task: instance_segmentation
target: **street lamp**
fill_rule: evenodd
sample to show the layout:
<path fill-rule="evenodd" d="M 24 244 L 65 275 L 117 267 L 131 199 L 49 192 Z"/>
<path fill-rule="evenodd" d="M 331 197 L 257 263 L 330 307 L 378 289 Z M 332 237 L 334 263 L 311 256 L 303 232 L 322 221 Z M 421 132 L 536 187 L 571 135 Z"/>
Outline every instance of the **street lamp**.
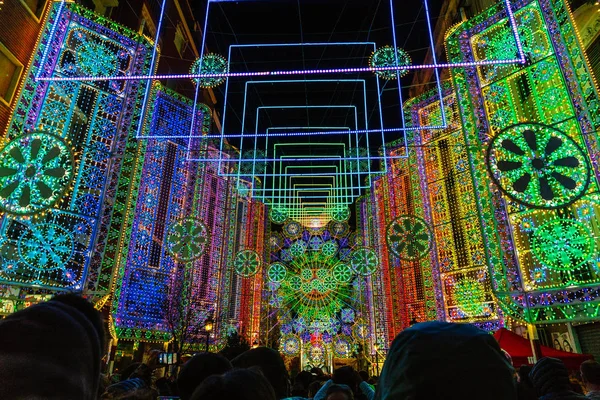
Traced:
<path fill-rule="evenodd" d="M 253 344 L 252 342 L 252 347 L 253 349 L 258 347 L 259 345 L 259 343 L 257 339 L 254 339 Z"/>
<path fill-rule="evenodd" d="M 208 316 L 206 320 L 205 319 L 205 324 L 204 328 L 207 336 L 206 339 L 206 352 L 209 352 L 209 347 L 210 333 L 213 329 L 214 323 L 214 319 L 213 321 L 212 316 Z"/>

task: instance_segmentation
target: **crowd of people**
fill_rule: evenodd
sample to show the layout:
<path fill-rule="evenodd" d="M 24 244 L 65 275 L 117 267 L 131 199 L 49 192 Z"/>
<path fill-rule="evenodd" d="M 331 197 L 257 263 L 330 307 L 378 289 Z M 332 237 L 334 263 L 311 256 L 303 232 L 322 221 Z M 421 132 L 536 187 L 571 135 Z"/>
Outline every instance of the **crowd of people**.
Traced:
<path fill-rule="evenodd" d="M 104 346 L 104 329 L 99 313 L 85 300 L 74 295 L 60 295 L 47 302 L 38 304 L 13 314 L 0 321 L 0 399 L 66 399 L 83 400 L 106 399 L 151 400 L 160 399 L 203 400 L 305 400 L 413 400 L 428 399 L 551 400 L 600 399 L 600 363 L 585 360 L 579 371 L 581 385 L 559 359 L 542 357 L 534 366 L 514 366 L 493 337 L 486 332 L 468 324 L 454 324 L 435 321 L 416 324 L 405 330 L 394 339 L 379 377 L 371 377 L 364 371 L 357 371 L 349 366 L 338 368 L 330 377 L 318 368 L 301 372 L 291 379 L 281 356 L 277 351 L 264 347 L 251 349 L 230 360 L 219 354 L 200 352 L 184 363 L 175 380 L 155 379 L 153 372 L 158 368 L 156 352 L 150 352 L 145 362 L 131 364 L 119 374 L 118 382 L 111 382 L 101 373 L 102 353 Z"/>

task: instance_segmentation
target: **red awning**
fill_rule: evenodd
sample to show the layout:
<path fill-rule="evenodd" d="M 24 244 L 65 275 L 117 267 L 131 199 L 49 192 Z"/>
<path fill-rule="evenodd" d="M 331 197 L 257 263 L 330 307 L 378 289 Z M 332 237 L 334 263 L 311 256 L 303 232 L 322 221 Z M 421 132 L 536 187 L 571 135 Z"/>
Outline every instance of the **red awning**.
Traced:
<path fill-rule="evenodd" d="M 533 354 L 529 340 L 522 337 L 505 328 L 500 328 L 494 335 L 500 346 L 503 349 L 511 355 L 514 367 L 518 367 L 524 364 L 531 365 L 530 358 Z M 564 362 L 568 369 L 577 370 L 582 362 L 589 359 L 593 359 L 593 356 L 589 354 L 582 354 L 572 353 L 554 349 L 546 346 L 541 346 L 542 355 L 545 357 L 551 357 L 560 359 Z"/>

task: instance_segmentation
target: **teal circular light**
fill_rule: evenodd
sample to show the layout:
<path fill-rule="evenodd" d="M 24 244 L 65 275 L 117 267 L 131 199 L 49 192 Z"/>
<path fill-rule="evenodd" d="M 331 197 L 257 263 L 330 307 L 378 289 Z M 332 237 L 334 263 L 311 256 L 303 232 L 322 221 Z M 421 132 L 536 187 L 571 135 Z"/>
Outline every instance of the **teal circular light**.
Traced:
<path fill-rule="evenodd" d="M 285 278 L 287 274 L 287 268 L 281 263 L 274 263 L 269 266 L 269 268 L 267 272 L 268 277 L 271 282 L 282 282 Z"/>
<path fill-rule="evenodd" d="M 589 229 L 583 224 L 574 220 L 557 218 L 547 222 L 535 230 L 532 239 L 531 250 L 536 259 L 543 265 L 550 269 L 558 271 L 571 271 L 580 267 L 590 261 L 594 253 L 595 247 L 594 239 Z"/>
<path fill-rule="evenodd" d="M 72 257 L 74 252 L 74 241 L 72 233 L 57 224 L 47 223 L 33 224 L 25 230 L 20 237 L 18 244 L 18 250 L 21 260 L 27 264 L 31 269 L 39 271 L 49 271 L 63 269 Z"/>
<path fill-rule="evenodd" d="M 377 269 L 379 265 L 379 261 L 375 251 L 367 247 L 362 247 L 355 250 L 352 254 L 350 261 L 351 268 L 358 274 L 364 276 L 368 276 L 374 273 Z"/>
<path fill-rule="evenodd" d="M 591 169 L 585 153 L 573 139 L 563 132 L 550 126 L 534 123 L 523 123 L 506 128 L 491 140 L 488 146 L 487 155 L 488 170 L 493 180 L 508 197 L 528 207 L 548 209 L 565 207 L 583 196 L 589 186 L 591 177 Z"/>
<path fill-rule="evenodd" d="M 375 51 L 372 55 L 369 61 L 369 66 L 372 68 L 384 67 L 407 66 L 411 64 L 411 59 L 407 52 L 399 48 L 395 51 L 394 47 L 388 46 L 383 46 Z M 402 68 L 398 70 L 375 71 L 376 75 L 383 79 L 390 80 L 394 80 L 404 76 L 408 73 L 408 69 Z M 397 56 L 397 64 L 396 61 L 396 54 Z"/>
<path fill-rule="evenodd" d="M 233 263 L 235 271 L 237 274 L 243 277 L 250 277 L 256 275 L 261 264 L 261 260 L 259 255 L 256 251 L 252 250 L 242 250 L 237 253 Z"/>
<path fill-rule="evenodd" d="M 87 40 L 78 45 L 75 54 L 77 64 L 83 74 L 87 76 L 97 77 L 107 77 L 114 76 L 118 70 L 119 63 L 117 54 L 112 51 L 102 44 Z"/>
<path fill-rule="evenodd" d="M 15 215 L 32 215 L 50 208 L 62 199 L 72 180 L 74 172 L 74 162 L 73 155 L 69 146 L 63 139 L 55 135 L 40 131 L 36 131 L 16 138 L 8 143 L 0 152 L 0 210 Z"/>
<path fill-rule="evenodd" d="M 207 54 L 202 57 L 197 59 L 192 65 L 190 72 L 192 74 L 226 74 L 229 70 L 229 66 L 227 61 L 222 55 L 212 54 Z M 196 78 L 192 80 L 202 88 L 212 88 L 221 84 L 225 81 L 226 77 L 207 77 L 205 78 Z"/>

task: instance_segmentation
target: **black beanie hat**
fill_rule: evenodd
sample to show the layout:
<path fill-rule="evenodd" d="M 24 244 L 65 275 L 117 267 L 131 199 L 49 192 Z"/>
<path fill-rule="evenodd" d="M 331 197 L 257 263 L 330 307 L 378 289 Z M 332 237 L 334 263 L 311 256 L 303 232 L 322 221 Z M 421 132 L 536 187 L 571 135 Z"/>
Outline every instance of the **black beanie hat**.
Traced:
<path fill-rule="evenodd" d="M 83 299 L 64 298 L 37 304 L 10 315 L 0 322 L 0 398 L 13 400 L 24 399 L 64 399 L 91 400 L 96 398 L 100 376 L 103 331 L 97 313 L 90 304 Z"/>
<path fill-rule="evenodd" d="M 562 361 L 558 359 L 549 357 L 545 357 L 540 359 L 535 365 L 529 374 L 529 376 L 538 396 L 543 396 L 550 393 L 556 392 L 567 391 L 571 390 L 569 375 L 568 370 Z"/>

